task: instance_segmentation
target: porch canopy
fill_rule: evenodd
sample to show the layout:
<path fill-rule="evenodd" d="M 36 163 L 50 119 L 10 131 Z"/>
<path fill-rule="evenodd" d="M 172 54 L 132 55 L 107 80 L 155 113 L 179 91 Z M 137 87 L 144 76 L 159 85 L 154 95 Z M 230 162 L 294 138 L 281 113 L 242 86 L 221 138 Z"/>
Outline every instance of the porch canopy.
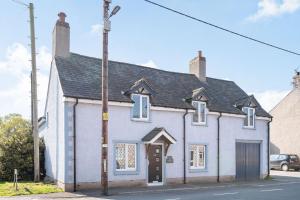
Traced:
<path fill-rule="evenodd" d="M 146 149 L 148 149 L 149 145 L 156 143 L 163 143 L 164 145 L 165 150 L 164 152 L 166 156 L 168 149 L 170 145 L 170 144 L 174 144 L 176 143 L 176 139 L 165 130 L 164 128 L 160 127 L 159 128 L 155 128 L 152 130 L 146 135 L 142 138 L 142 142 L 144 142 L 146 146 Z"/>

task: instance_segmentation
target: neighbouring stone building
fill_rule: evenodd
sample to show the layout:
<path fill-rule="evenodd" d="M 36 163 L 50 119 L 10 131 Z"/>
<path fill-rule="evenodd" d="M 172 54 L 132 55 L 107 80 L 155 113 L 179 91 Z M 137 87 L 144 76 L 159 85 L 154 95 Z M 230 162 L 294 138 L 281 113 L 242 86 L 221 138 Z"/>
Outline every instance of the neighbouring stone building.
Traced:
<path fill-rule="evenodd" d="M 285 153 L 294 154 L 298 154 L 300 157 L 300 143 L 299 145 L 300 139 L 300 72 L 296 72 L 293 78 L 293 88 L 287 96 L 283 98 L 281 102 L 274 107 L 269 113 L 273 116 L 273 120 L 270 125 L 271 147 L 271 154 Z"/>

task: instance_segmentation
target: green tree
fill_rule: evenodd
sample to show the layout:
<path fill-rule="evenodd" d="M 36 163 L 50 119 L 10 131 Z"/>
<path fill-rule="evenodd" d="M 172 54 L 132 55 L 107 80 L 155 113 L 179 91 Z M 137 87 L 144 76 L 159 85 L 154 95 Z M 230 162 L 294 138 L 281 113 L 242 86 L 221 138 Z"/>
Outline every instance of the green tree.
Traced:
<path fill-rule="evenodd" d="M 21 115 L 15 114 L 10 114 L 1 119 L 0 120 L 0 180 L 13 180 L 13 173 L 14 169 L 18 169 L 19 177 L 24 180 L 31 180 L 33 172 L 33 140 L 30 121 L 24 119 Z"/>

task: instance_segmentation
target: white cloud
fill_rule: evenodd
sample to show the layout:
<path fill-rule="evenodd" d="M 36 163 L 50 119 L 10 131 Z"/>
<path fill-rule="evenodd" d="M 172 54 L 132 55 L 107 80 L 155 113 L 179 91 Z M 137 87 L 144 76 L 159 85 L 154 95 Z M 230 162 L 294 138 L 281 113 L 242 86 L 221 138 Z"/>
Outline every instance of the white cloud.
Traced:
<path fill-rule="evenodd" d="M 143 64 L 140 65 L 145 66 L 151 68 L 158 68 L 158 67 L 153 60 L 149 60 L 149 61 Z"/>
<path fill-rule="evenodd" d="M 90 32 L 93 34 L 100 34 L 102 30 L 102 26 L 103 27 L 101 24 L 95 24 L 91 26 L 91 28 Z"/>
<path fill-rule="evenodd" d="M 256 13 L 252 15 L 247 18 L 250 21 L 256 21 L 263 18 L 271 17 L 275 16 L 279 16 L 283 14 L 289 13 L 293 13 L 299 9 L 300 9 L 300 0 L 280 0 L 282 1 L 274 0 L 260 0 L 258 3 L 258 9 Z"/>
<path fill-rule="evenodd" d="M 269 112 L 272 109 L 290 92 L 285 90 L 281 91 L 273 90 L 269 90 L 267 91 L 254 93 L 254 95 L 257 99 L 261 105 L 265 110 Z"/>
<path fill-rule="evenodd" d="M 7 48 L 6 56 L 4 60 L 0 62 L 0 75 L 1 77 L 0 82 L 1 86 L 6 84 L 6 87 L 2 87 L 0 91 L 0 106 L 1 104 L 0 117 L 10 113 L 21 113 L 24 117 L 29 118 L 31 114 L 31 106 L 30 93 L 31 85 L 30 76 L 31 70 L 30 57 L 30 51 L 23 45 L 19 43 L 15 43 Z M 51 59 L 51 55 L 46 47 L 43 46 L 38 49 L 39 54 L 37 56 L 37 65 L 40 70 L 37 72 L 38 92 L 39 107 L 39 111 L 40 117 L 43 113 L 45 100 L 46 96 L 48 81 L 48 77 Z M 6 83 L 10 80 L 9 84 Z"/>

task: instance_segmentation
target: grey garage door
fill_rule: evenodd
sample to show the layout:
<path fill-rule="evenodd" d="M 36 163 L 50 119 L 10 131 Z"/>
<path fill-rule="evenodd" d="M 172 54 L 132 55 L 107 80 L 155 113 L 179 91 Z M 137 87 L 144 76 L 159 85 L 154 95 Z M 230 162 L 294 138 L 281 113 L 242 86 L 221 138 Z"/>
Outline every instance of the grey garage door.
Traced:
<path fill-rule="evenodd" d="M 236 145 L 236 179 L 240 181 L 251 180 L 256 180 L 260 178 L 260 144 L 258 143 L 247 143 L 237 142 Z"/>

